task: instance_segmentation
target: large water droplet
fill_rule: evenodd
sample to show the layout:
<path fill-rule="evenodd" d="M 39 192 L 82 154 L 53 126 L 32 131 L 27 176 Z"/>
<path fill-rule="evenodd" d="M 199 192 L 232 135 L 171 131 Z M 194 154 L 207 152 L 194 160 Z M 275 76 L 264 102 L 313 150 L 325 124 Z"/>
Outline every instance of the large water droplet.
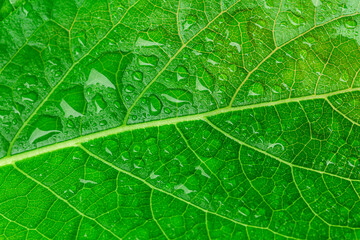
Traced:
<path fill-rule="evenodd" d="M 219 80 L 222 81 L 228 81 L 228 76 L 225 74 L 220 74 L 219 76 Z"/>
<path fill-rule="evenodd" d="M 205 85 L 203 78 L 198 78 L 200 77 L 196 76 L 196 87 L 195 89 L 199 91 L 209 91 L 211 94 L 211 90 Z"/>
<path fill-rule="evenodd" d="M 185 104 L 192 104 L 193 102 L 193 95 L 189 92 L 185 90 L 179 89 L 170 89 L 165 91 L 160 95 L 170 103 L 179 107 Z"/>
<path fill-rule="evenodd" d="M 131 93 L 135 91 L 135 87 L 131 85 L 127 85 L 124 90 L 125 90 L 126 93 Z"/>
<path fill-rule="evenodd" d="M 357 26 L 357 22 L 354 20 L 349 20 L 345 22 L 345 27 L 348 29 L 353 29 Z"/>
<path fill-rule="evenodd" d="M 25 102 L 32 102 L 30 103 L 37 101 L 38 97 L 37 93 L 33 92 L 31 92 L 24 94 L 22 97 L 22 101 Z"/>
<path fill-rule="evenodd" d="M 47 140 L 48 139 L 52 136 L 61 132 L 63 128 L 60 117 L 45 116 L 41 116 L 32 126 L 33 126 L 33 130 L 29 138 L 29 143 L 31 144 L 36 143 Z"/>
<path fill-rule="evenodd" d="M 91 69 L 91 71 L 88 79 L 86 83 L 86 85 L 97 85 L 97 84 L 105 87 L 115 89 L 115 85 L 105 76 L 101 73 L 95 69 Z"/>
<path fill-rule="evenodd" d="M 241 51 L 241 45 L 240 44 L 235 42 L 232 42 L 228 45 L 235 47 L 240 54 Z"/>
<path fill-rule="evenodd" d="M 156 56 L 152 55 L 150 56 L 139 56 L 138 58 L 138 62 L 140 66 L 149 66 L 153 67 L 157 66 L 158 62 L 158 58 Z"/>
<path fill-rule="evenodd" d="M 189 73 L 185 67 L 181 66 L 177 67 L 175 71 L 176 71 L 177 75 L 177 79 L 178 81 L 186 79 L 189 77 Z"/>
<path fill-rule="evenodd" d="M 150 114 L 154 116 L 158 115 L 161 111 L 162 107 L 162 104 L 160 100 L 157 96 L 153 95 L 152 94 L 149 98 L 149 110 Z"/>
<path fill-rule="evenodd" d="M 250 88 L 248 94 L 248 96 L 256 96 L 261 95 L 265 92 L 264 91 L 263 87 L 261 83 L 256 82 L 256 83 L 253 84 Z"/>

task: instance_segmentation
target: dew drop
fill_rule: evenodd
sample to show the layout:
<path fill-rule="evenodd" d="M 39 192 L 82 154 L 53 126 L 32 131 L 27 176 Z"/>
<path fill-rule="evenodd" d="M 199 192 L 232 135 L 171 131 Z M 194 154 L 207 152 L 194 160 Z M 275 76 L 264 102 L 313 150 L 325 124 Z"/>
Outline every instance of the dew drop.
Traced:
<path fill-rule="evenodd" d="M 96 94 L 94 98 L 94 100 L 96 108 L 96 112 L 98 113 L 107 107 L 107 104 L 103 98 L 100 94 Z"/>
<path fill-rule="evenodd" d="M 220 74 L 219 76 L 219 80 L 222 81 L 228 81 L 228 76 L 225 74 Z"/>
<path fill-rule="evenodd" d="M 29 92 L 31 93 L 24 94 L 22 97 L 22 101 L 25 102 L 36 102 L 38 98 L 38 97 L 37 93 L 33 92 Z"/>
<path fill-rule="evenodd" d="M 232 72 L 236 72 L 238 68 L 237 67 L 235 64 L 231 64 L 233 65 L 230 65 L 229 70 Z"/>
<path fill-rule="evenodd" d="M 131 93 L 135 91 L 135 87 L 131 85 L 127 85 L 124 90 L 125 90 L 126 93 Z"/>
<path fill-rule="evenodd" d="M 345 22 L 345 27 L 348 29 L 353 29 L 357 26 L 357 22 L 354 20 L 349 20 Z"/>
<path fill-rule="evenodd" d="M 142 81 L 143 79 L 143 73 L 139 71 L 137 71 L 132 74 L 132 79 L 135 81 Z"/>
<path fill-rule="evenodd" d="M 175 71 L 176 71 L 177 75 L 177 81 L 183 80 L 188 78 L 189 77 L 189 73 L 185 67 L 181 66 L 177 67 Z"/>
<path fill-rule="evenodd" d="M 135 153 L 140 151 L 141 150 L 141 146 L 137 144 L 135 145 L 133 145 L 132 148 L 132 152 L 134 152 Z"/>
<path fill-rule="evenodd" d="M 149 98 L 149 110 L 150 114 L 154 116 L 158 115 L 161 111 L 162 107 L 162 104 L 160 100 L 157 96 L 153 95 L 152 94 Z"/>
<path fill-rule="evenodd" d="M 105 120 L 101 120 L 103 121 L 100 121 L 99 125 L 102 126 L 103 126 L 107 125 L 107 121 Z"/>
<path fill-rule="evenodd" d="M 157 57 L 153 55 L 149 56 L 139 56 L 138 58 L 138 62 L 140 66 L 149 66 L 153 67 L 157 66 L 158 62 L 158 57 Z"/>
<path fill-rule="evenodd" d="M 248 94 L 248 96 L 256 96 L 261 95 L 265 92 L 264 91 L 263 87 L 261 83 L 256 82 L 256 83 L 253 84 L 250 88 Z"/>
<path fill-rule="evenodd" d="M 185 104 L 192 104 L 193 102 L 193 95 L 189 92 L 185 90 L 179 89 L 170 89 L 165 91 L 160 95 L 170 103 L 179 107 Z"/>
<path fill-rule="evenodd" d="M 287 17 L 290 23 L 294 26 L 298 26 L 303 25 L 305 24 L 305 20 L 301 17 L 296 14 L 295 15 L 292 11 L 288 11 L 287 13 Z"/>
<path fill-rule="evenodd" d="M 238 210 L 239 213 L 246 217 L 250 214 L 250 210 L 247 208 L 243 206 Z"/>
<path fill-rule="evenodd" d="M 164 111 L 166 114 L 170 114 L 172 112 L 170 108 L 166 107 L 165 109 L 164 107 Z"/>

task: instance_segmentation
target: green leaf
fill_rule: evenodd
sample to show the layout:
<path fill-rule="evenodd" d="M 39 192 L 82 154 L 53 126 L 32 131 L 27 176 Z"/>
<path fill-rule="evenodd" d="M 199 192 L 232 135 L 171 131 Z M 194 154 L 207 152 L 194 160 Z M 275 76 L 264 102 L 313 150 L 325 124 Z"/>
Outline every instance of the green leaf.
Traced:
<path fill-rule="evenodd" d="M 360 2 L 352 0 L 339 1 L 317 0 L 308 1 L 272 0 L 220 1 L 174 0 L 52 0 L 13 1 L 3 0 L 0 6 L 0 239 L 309 239 L 356 239 L 360 238 L 360 56 Z"/>

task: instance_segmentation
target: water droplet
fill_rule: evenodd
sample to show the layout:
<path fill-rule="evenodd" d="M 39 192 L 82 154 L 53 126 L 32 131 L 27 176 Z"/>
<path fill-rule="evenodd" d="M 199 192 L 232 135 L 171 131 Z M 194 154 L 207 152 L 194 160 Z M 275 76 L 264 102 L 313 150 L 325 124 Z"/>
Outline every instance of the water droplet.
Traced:
<path fill-rule="evenodd" d="M 196 15 L 191 15 L 191 14 L 187 16 L 186 19 L 186 20 L 183 26 L 184 31 L 188 30 L 188 29 L 196 23 L 198 19 Z"/>
<path fill-rule="evenodd" d="M 184 185 L 183 184 L 179 184 L 179 185 L 174 186 L 175 191 L 176 190 L 180 189 L 181 191 L 182 189 L 185 194 L 189 194 L 193 192 L 197 192 L 193 190 L 191 190 Z"/>
<path fill-rule="evenodd" d="M 301 59 L 305 60 L 307 56 L 308 52 L 305 50 L 301 50 L 299 53 Z"/>
<path fill-rule="evenodd" d="M 60 77 L 62 75 L 62 71 L 59 70 L 55 72 L 55 77 Z"/>
<path fill-rule="evenodd" d="M 107 107 L 107 104 L 103 98 L 100 94 L 96 94 L 94 98 L 92 99 L 95 101 L 96 111 L 98 113 Z"/>
<path fill-rule="evenodd" d="M 115 101 L 114 104 L 114 105 L 118 110 L 121 106 L 121 105 L 119 101 Z"/>
<path fill-rule="evenodd" d="M 322 4 L 320 0 L 312 0 L 313 5 L 316 7 L 318 7 Z"/>
<path fill-rule="evenodd" d="M 187 79 L 189 77 L 189 73 L 185 67 L 181 66 L 180 66 L 178 67 L 177 67 L 175 71 L 176 71 L 177 75 L 177 81 L 184 80 L 182 79 Z"/>
<path fill-rule="evenodd" d="M 138 71 L 136 73 L 135 71 L 132 75 L 133 80 L 136 81 L 142 81 L 143 79 L 143 73 Z"/>
<path fill-rule="evenodd" d="M 137 145 L 133 145 L 132 148 L 132 152 L 134 152 L 135 153 L 140 151 L 141 150 L 141 146 L 136 144 Z"/>
<path fill-rule="evenodd" d="M 23 95 L 22 97 L 22 101 L 27 102 L 25 101 L 29 102 L 33 102 L 37 101 L 38 97 L 37 93 L 33 92 L 29 92 L 29 93 Z"/>
<path fill-rule="evenodd" d="M 247 208 L 243 206 L 238 210 L 239 213 L 246 217 L 250 214 L 250 210 Z"/>
<path fill-rule="evenodd" d="M 64 113 L 66 118 L 71 117 L 79 117 L 83 116 L 83 112 L 85 108 L 85 103 L 84 90 L 83 86 L 79 85 L 72 88 L 63 91 L 60 93 L 64 96 L 59 96 L 60 101 L 59 106 L 60 104 L 60 108 Z"/>
<path fill-rule="evenodd" d="M 222 81 L 228 81 L 228 76 L 225 74 L 220 74 L 219 76 L 219 80 Z"/>
<path fill-rule="evenodd" d="M 303 25 L 305 24 L 305 20 L 301 17 L 296 14 L 295 15 L 292 11 L 288 11 L 287 13 L 287 17 L 290 23 L 294 26 L 298 26 Z"/>
<path fill-rule="evenodd" d="M 183 59 L 183 60 L 187 60 L 191 57 L 187 54 L 184 54 Z"/>
<path fill-rule="evenodd" d="M 162 104 L 160 100 L 157 96 L 153 95 L 152 94 L 149 98 L 149 110 L 150 114 L 154 116 L 158 115 L 161 111 L 162 107 Z"/>
<path fill-rule="evenodd" d="M 166 114 L 170 114 L 172 112 L 170 108 L 166 107 L 165 109 L 164 107 L 164 111 Z"/>
<path fill-rule="evenodd" d="M 124 161 L 126 161 L 130 159 L 130 155 L 129 152 L 123 152 L 121 155 L 121 159 Z"/>
<path fill-rule="evenodd" d="M 261 83 L 256 82 L 256 83 L 253 84 L 250 88 L 248 94 L 248 96 L 256 96 L 261 95 L 265 92 L 264 91 L 263 87 Z"/>
<path fill-rule="evenodd" d="M 348 29 L 353 29 L 357 26 L 357 22 L 354 20 L 349 20 L 345 22 L 345 27 Z"/>
<path fill-rule="evenodd" d="M 93 92 L 93 91 L 92 87 L 89 87 L 89 89 L 88 87 L 86 91 L 87 95 L 91 95 Z"/>
<path fill-rule="evenodd" d="M 236 72 L 238 68 L 237 67 L 235 64 L 231 64 L 233 65 L 230 65 L 229 70 L 232 72 Z"/>
<path fill-rule="evenodd" d="M 185 104 L 192 104 L 193 102 L 193 95 L 189 92 L 185 90 L 179 89 L 170 89 L 165 91 L 160 95 L 163 97 L 169 102 L 174 105 L 179 106 L 179 107 Z"/>
<path fill-rule="evenodd" d="M 163 44 L 156 42 L 148 40 L 143 39 L 140 37 L 139 37 L 136 42 L 135 45 L 137 47 L 147 47 L 158 46 L 162 46 Z"/>
<path fill-rule="evenodd" d="M 265 27 L 266 27 L 266 21 L 263 19 L 258 19 L 260 20 L 256 21 L 255 25 L 261 29 Z"/>
<path fill-rule="evenodd" d="M 153 172 L 155 171 L 151 172 L 150 177 L 149 175 L 150 179 L 155 179 L 161 175 L 157 175 Z"/>
<path fill-rule="evenodd" d="M 348 82 L 349 78 L 349 76 L 348 71 L 344 70 L 342 72 L 341 70 L 341 75 L 339 80 L 342 82 Z"/>
<path fill-rule="evenodd" d="M 86 84 L 87 86 L 92 85 L 98 85 L 109 88 L 116 89 L 114 84 L 104 75 L 95 69 L 91 69 L 91 71 L 89 75 L 88 79 L 86 82 Z"/>
<path fill-rule="evenodd" d="M 100 121 L 99 125 L 102 126 L 103 126 L 107 125 L 107 121 L 105 120 L 101 120 L 103 121 Z"/>
<path fill-rule="evenodd" d="M 47 140 L 48 139 L 56 134 L 61 133 L 63 128 L 60 117 L 45 116 L 41 116 L 32 126 L 33 130 L 29 138 L 29 143 L 31 144 L 36 143 Z"/>
<path fill-rule="evenodd" d="M 72 120 L 68 120 L 66 126 L 70 128 L 73 128 L 75 125 L 73 121 Z"/>
<path fill-rule="evenodd" d="M 125 90 L 126 93 L 131 93 L 135 91 L 135 87 L 131 85 L 127 85 L 124 90 Z"/>
<path fill-rule="evenodd" d="M 205 85 L 203 78 L 198 78 L 200 77 L 196 76 L 196 87 L 195 89 L 199 91 L 207 91 L 211 92 L 209 88 Z"/>
<path fill-rule="evenodd" d="M 112 156 L 116 153 L 118 152 L 119 146 L 117 141 L 113 140 L 107 140 L 102 143 L 102 147 L 105 151 L 107 153 Z"/>
<path fill-rule="evenodd" d="M 240 54 L 241 51 L 241 45 L 240 44 L 235 42 L 232 42 L 228 45 L 235 47 Z"/>
<path fill-rule="evenodd" d="M 153 67 L 157 66 L 158 62 L 158 58 L 156 56 L 152 55 L 150 56 L 139 56 L 138 58 L 138 62 L 140 66 L 149 66 Z"/>

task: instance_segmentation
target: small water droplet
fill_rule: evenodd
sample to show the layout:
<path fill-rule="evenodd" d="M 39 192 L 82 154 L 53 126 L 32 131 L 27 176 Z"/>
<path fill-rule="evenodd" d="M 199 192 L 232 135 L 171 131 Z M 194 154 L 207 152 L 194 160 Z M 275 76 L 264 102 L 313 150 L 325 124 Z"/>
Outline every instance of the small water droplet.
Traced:
<path fill-rule="evenodd" d="M 172 112 L 170 108 L 166 107 L 165 109 L 164 107 L 164 111 L 166 114 L 170 114 Z"/>
<path fill-rule="evenodd" d="M 134 81 L 142 81 L 143 79 L 143 73 L 139 71 L 135 72 L 134 72 L 132 76 L 132 77 Z"/>
<path fill-rule="evenodd" d="M 132 148 L 132 152 L 134 152 L 135 153 L 140 151 L 141 150 L 141 146 L 137 144 L 135 145 L 133 145 Z"/>
<path fill-rule="evenodd" d="M 101 120 L 103 121 L 100 121 L 99 125 L 102 126 L 103 126 L 107 125 L 107 121 L 105 120 Z"/>

